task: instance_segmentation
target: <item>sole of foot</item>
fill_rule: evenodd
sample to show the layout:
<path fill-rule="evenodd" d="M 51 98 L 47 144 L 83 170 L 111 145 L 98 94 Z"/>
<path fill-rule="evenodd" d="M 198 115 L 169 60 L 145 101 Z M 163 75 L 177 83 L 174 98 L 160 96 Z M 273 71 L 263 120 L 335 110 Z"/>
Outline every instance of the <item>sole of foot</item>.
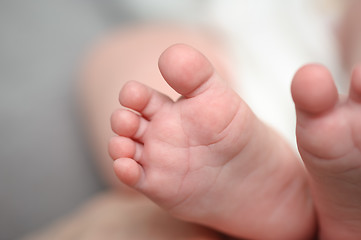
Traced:
<path fill-rule="evenodd" d="M 114 113 L 111 120 L 113 130 L 118 136 L 111 139 L 109 146 L 110 155 L 115 159 L 114 166 L 115 173 L 121 181 L 141 192 L 175 216 L 184 220 L 205 225 L 234 236 L 255 239 L 308 239 L 313 233 L 315 224 L 312 204 L 308 192 L 304 170 L 296 155 L 282 138 L 258 119 L 243 100 L 221 79 L 205 56 L 189 46 L 178 44 L 167 49 L 159 58 L 159 68 L 166 82 L 183 97 L 174 102 L 166 96 L 138 82 L 128 82 L 121 91 L 119 99 L 123 108 Z"/>

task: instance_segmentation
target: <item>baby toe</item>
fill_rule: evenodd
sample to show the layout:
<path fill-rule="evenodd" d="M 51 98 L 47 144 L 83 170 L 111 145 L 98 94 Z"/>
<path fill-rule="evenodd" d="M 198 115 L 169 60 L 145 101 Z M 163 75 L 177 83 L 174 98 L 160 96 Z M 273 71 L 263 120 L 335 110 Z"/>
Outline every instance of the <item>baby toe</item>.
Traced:
<path fill-rule="evenodd" d="M 123 137 L 114 137 L 110 139 L 108 148 L 109 154 L 110 155 L 112 159 L 125 158 L 132 158 L 136 160 L 139 160 L 141 156 L 142 148 L 143 148 L 141 144 L 136 142 L 129 138 Z"/>
<path fill-rule="evenodd" d="M 121 181 L 125 184 L 132 187 L 136 187 L 136 184 L 141 180 L 143 173 L 143 171 L 142 166 L 132 159 L 128 158 L 121 158 L 116 160 L 113 164 L 114 171 L 116 175 L 119 179 Z"/>
<path fill-rule="evenodd" d="M 113 131 L 120 136 L 128 137 L 132 137 L 138 130 L 140 123 L 140 117 L 136 114 L 124 109 L 121 109 L 114 112 L 111 117 L 111 126 Z"/>
<path fill-rule="evenodd" d="M 169 97 L 161 93 L 138 82 L 134 81 L 129 81 L 131 82 L 126 83 L 122 89 L 119 96 L 119 100 L 120 104 L 127 108 L 128 108 L 140 113 L 143 116 L 148 119 L 152 119 L 152 118 L 159 110 L 164 104 L 173 102 Z"/>
<path fill-rule="evenodd" d="M 303 67 L 296 73 L 292 82 L 291 89 L 293 99 L 297 109 L 307 113 L 316 114 L 327 110 L 333 107 L 336 103 L 338 99 L 338 93 L 332 77 L 330 73 L 324 66 L 316 64 L 310 64 Z"/>

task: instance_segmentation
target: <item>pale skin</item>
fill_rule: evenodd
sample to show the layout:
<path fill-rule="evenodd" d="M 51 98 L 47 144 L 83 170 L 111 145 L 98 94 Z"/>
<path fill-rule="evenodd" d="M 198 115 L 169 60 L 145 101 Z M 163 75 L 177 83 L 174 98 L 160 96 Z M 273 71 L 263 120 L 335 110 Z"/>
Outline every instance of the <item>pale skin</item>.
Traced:
<path fill-rule="evenodd" d="M 165 51 L 159 59 L 159 68 L 168 84 L 181 94 L 182 98 L 175 102 L 165 96 L 137 82 L 126 83 L 120 94 L 120 104 L 140 114 L 123 109 L 115 112 L 112 117 L 112 129 L 119 135 L 110 141 L 109 153 L 115 161 L 114 170 L 121 181 L 146 195 L 175 216 L 185 220 L 202 224 L 224 232 L 232 236 L 256 239 L 308 239 L 314 234 L 314 220 L 313 209 L 305 185 L 303 171 L 296 158 L 277 135 L 260 122 L 242 100 L 222 81 L 206 58 L 190 47 L 176 44 Z M 355 68 L 352 76 L 349 96 L 340 100 L 331 76 L 325 68 L 319 65 L 308 65 L 299 70 L 292 83 L 292 92 L 297 111 L 297 137 L 299 149 L 308 171 L 319 222 L 321 239 L 357 239 L 361 233 L 361 187 L 361 121 L 361 67 Z M 270 177 L 276 180 L 268 184 L 264 184 Z M 227 198 L 238 204 L 229 204 Z M 263 199 L 258 203 L 253 199 Z"/>
<path fill-rule="evenodd" d="M 333 168 L 327 165 L 327 161 L 321 166 L 326 168 L 324 169 L 317 167 L 318 171 L 314 170 L 314 166 L 313 159 L 307 157 L 305 153 L 302 153 L 304 146 L 301 144 L 302 138 L 299 130 L 297 130 L 298 134 L 298 140 L 301 154 L 308 170 L 309 178 L 308 178 L 314 203 L 317 208 L 316 211 L 318 215 L 317 219 L 311 218 L 311 227 L 306 229 L 303 234 L 314 234 L 315 221 L 317 221 L 320 226 L 320 237 L 323 239 L 340 239 L 340 237 L 348 236 L 344 239 L 357 239 L 360 233 L 356 232 L 360 227 L 360 223 L 357 218 L 360 216 L 358 208 L 348 208 L 355 205 L 346 201 L 344 202 L 339 202 L 340 199 L 332 199 L 333 196 L 349 196 L 348 199 L 352 201 L 360 202 L 359 199 L 360 194 L 355 191 L 347 191 L 354 188 L 339 184 L 335 184 L 336 179 L 340 180 L 340 182 L 351 181 L 351 186 L 358 186 L 353 184 L 354 183 L 360 182 L 360 180 L 354 177 L 350 179 L 346 179 L 350 176 L 343 176 L 346 178 L 335 178 L 335 176 L 331 174 L 329 178 L 322 177 L 322 181 L 319 181 L 319 174 L 325 172 L 326 169 Z M 335 116 L 340 116 L 343 118 L 343 114 L 339 114 L 342 112 L 350 112 L 348 115 L 350 119 L 353 118 L 354 111 L 345 109 L 350 109 L 349 104 L 340 103 L 336 100 L 331 101 L 333 104 L 328 105 L 328 95 L 335 96 L 338 100 L 338 96 L 332 87 L 330 87 L 323 98 L 314 100 L 307 95 L 304 95 L 305 92 L 309 93 L 308 89 L 304 90 L 302 86 L 308 86 L 307 81 L 312 81 L 317 78 L 318 79 L 316 72 L 324 72 L 320 75 L 325 77 L 326 86 L 330 85 L 333 86 L 331 77 L 324 73 L 326 72 L 324 68 L 318 65 L 309 65 L 300 70 L 300 72 L 295 77 L 292 90 L 295 100 L 298 117 L 298 129 L 305 119 L 306 125 L 306 129 L 319 128 L 311 126 L 317 125 L 317 122 L 338 120 Z M 125 84 L 126 80 L 135 79 L 163 92 L 167 95 L 172 96 L 172 99 L 176 99 L 177 95 L 166 86 L 161 80 L 161 75 L 156 75 L 157 69 L 153 63 L 153 70 L 148 71 L 152 73 L 150 78 L 148 73 L 143 76 L 139 71 L 139 69 L 126 69 L 126 71 L 120 72 L 114 65 L 114 68 L 107 66 L 108 70 L 102 69 L 99 67 L 91 70 L 96 72 L 107 81 L 109 79 L 104 76 L 110 73 L 114 73 L 114 82 L 109 84 L 108 89 L 104 89 L 104 92 L 106 92 L 115 99 L 117 89 L 119 89 Z M 312 107 L 311 109 L 302 107 L 305 101 L 308 102 L 304 99 L 311 99 L 313 103 L 326 102 L 326 105 L 332 109 L 325 112 L 331 112 L 334 114 L 323 114 L 312 116 L 310 121 L 306 116 L 310 116 L 309 112 L 313 112 Z M 212 63 L 215 63 L 214 59 L 218 59 L 220 56 L 227 58 L 223 51 L 215 52 L 215 45 L 211 44 L 207 40 L 202 42 L 202 44 L 196 45 L 196 48 L 201 50 L 202 53 L 207 53 L 207 57 L 211 56 Z M 114 100 L 111 105 L 105 98 L 104 100 L 104 94 L 98 98 L 93 98 L 95 102 L 103 102 L 102 106 L 106 106 L 107 110 L 105 114 L 103 115 L 99 113 L 99 108 L 89 111 L 94 113 L 94 115 L 109 116 L 109 112 L 117 107 Z M 195 45 L 193 41 L 189 41 L 189 38 L 179 40 L 169 36 L 168 40 L 157 46 L 152 45 L 152 48 L 156 47 L 159 51 L 159 55 L 162 50 L 176 41 L 177 42 L 185 42 L 193 46 Z M 349 96 L 343 98 L 350 99 L 345 102 L 354 102 L 353 105 L 358 106 L 355 102 L 354 97 L 357 92 L 358 86 L 357 74 L 352 76 L 352 83 L 350 91 L 350 98 Z M 95 141 L 101 140 L 102 144 L 106 141 L 105 140 L 110 134 L 107 129 L 107 126 L 102 124 L 100 128 L 95 128 L 95 132 L 100 132 L 94 135 L 96 140 Z M 231 75 L 224 69 L 224 65 L 216 63 L 215 65 L 218 72 L 222 74 L 222 79 L 231 80 L 227 76 Z M 129 42 L 123 41 L 124 38 L 118 38 L 118 42 L 111 46 L 120 46 L 125 49 L 129 49 Z M 120 179 L 133 186 L 133 182 L 127 182 L 127 179 L 123 179 L 124 175 L 119 168 L 117 172 L 117 166 L 120 167 L 116 161 L 115 163 L 115 169 Z M 140 37 L 146 45 L 147 35 L 148 34 L 143 32 L 137 36 L 130 35 L 133 40 Z M 189 221 L 197 222 L 201 222 L 201 220 L 196 220 L 175 212 L 171 212 L 176 216 L 180 217 Z M 314 84 L 314 89 L 320 90 L 324 89 L 324 85 L 319 86 Z M 326 135 L 330 132 L 325 130 L 326 133 L 319 134 L 327 139 L 331 139 Z M 147 69 L 151 67 L 146 64 L 146 62 L 139 61 L 144 64 L 142 66 Z M 129 74 L 130 71 L 137 72 L 136 77 L 130 74 Z M 357 176 L 359 172 L 356 167 L 353 175 Z M 308 134 L 313 138 L 318 139 L 318 135 L 314 136 L 314 134 Z M 352 56 L 352 61 L 358 60 L 357 56 Z M 304 137 L 304 142 L 309 142 L 310 138 Z M 108 46 L 113 52 L 115 57 L 117 53 L 108 45 Z M 157 54 L 151 57 L 152 60 L 157 59 Z M 107 176 L 113 176 L 106 171 L 104 175 Z M 228 229 L 220 229 L 216 227 L 218 229 L 227 233 Z M 355 160 L 345 161 L 348 162 L 357 162 L 357 156 Z M 105 162 L 105 155 L 102 155 L 102 162 Z M 151 194 L 147 193 L 149 197 L 150 197 L 157 201 Z M 213 227 L 213 225 L 202 222 L 204 224 Z M 113 64 L 119 66 L 119 61 Z M 95 90 L 100 90 L 93 84 Z M 291 157 L 288 159 L 297 159 L 297 157 Z M 321 108 L 321 113 L 323 113 L 325 109 Z M 290 162 L 294 163 L 298 161 L 290 160 Z M 353 122 L 347 119 L 342 121 Z M 241 232 L 240 236 L 247 236 L 242 233 Z M 237 235 L 230 231 L 229 234 Z M 299 99 L 297 101 L 297 95 L 300 95 Z M 351 165 L 345 165 L 346 169 Z M 299 167 L 292 166 L 294 167 L 292 168 L 299 169 Z M 117 127 L 113 125 L 114 131 Z M 346 208 L 339 207 L 340 204 Z M 347 211 L 344 209 L 351 209 L 351 211 Z M 256 235 L 250 238 L 255 238 L 258 236 Z M 103 48 L 99 50 L 105 52 Z M 123 58 L 119 54 L 119 59 Z M 113 61 L 108 59 L 108 63 Z M 357 122 L 352 124 L 357 126 Z M 342 127 L 339 132 L 343 132 Z M 355 145 L 355 143 L 353 143 L 348 146 Z M 325 175 L 330 175 L 327 171 Z M 234 184 L 228 184 L 230 187 Z M 167 36 L 167 32 L 163 34 Z M 187 34 L 183 34 L 183 36 L 187 36 Z M 135 52 L 135 56 L 137 56 L 137 52 Z M 329 159 L 321 159 L 325 161 Z M 300 188 L 296 188 L 297 192 Z M 341 190 L 343 194 L 339 194 Z M 138 53 L 138 56 L 143 54 Z M 89 88 L 93 87 L 90 84 Z M 341 143 L 338 140 L 338 145 Z M 357 73 L 357 67 L 355 72 Z M 90 94 L 89 96 L 95 96 Z M 336 186 L 338 188 L 332 188 Z M 322 117 L 329 116 L 326 118 Z M 285 148 L 288 149 L 287 145 Z M 139 59 L 141 60 L 143 56 Z M 109 69 L 114 71 L 109 71 Z M 325 84 L 324 82 L 320 84 Z M 298 87 L 293 87 L 298 85 Z M 106 152 L 102 150 L 101 152 Z M 350 212 L 353 214 L 348 214 Z M 316 162 L 320 163 L 321 161 Z"/>
<path fill-rule="evenodd" d="M 222 81 L 206 58 L 186 45 L 175 45 L 166 50 L 159 59 L 159 68 L 166 82 L 183 97 L 175 102 L 163 95 L 139 83 L 133 82 L 127 83 L 121 91 L 119 100 L 124 107 L 136 111 L 140 115 L 123 109 L 114 113 L 112 119 L 113 130 L 119 135 L 110 141 L 109 153 L 115 161 L 114 170 L 121 181 L 143 193 L 175 216 L 185 220 L 202 224 L 224 232 L 232 236 L 259 239 L 308 239 L 314 234 L 314 220 L 313 209 L 303 181 L 304 177 L 302 169 L 297 160 L 284 145 L 281 138 L 272 132 L 256 118 L 242 100 Z M 332 78 L 326 69 L 319 65 L 308 65 L 299 70 L 292 83 L 292 92 L 297 112 L 297 137 L 299 149 L 307 168 L 310 178 L 310 185 L 317 210 L 321 239 L 356 239 L 360 236 L 361 216 L 361 193 L 359 189 L 361 170 L 361 146 L 359 114 L 361 98 L 361 68 L 356 68 L 352 76 L 349 96 L 341 102 Z M 278 180 L 268 185 L 263 184 L 270 176 Z M 249 196 L 270 201 L 254 202 Z M 224 196 L 239 204 L 231 206 Z M 230 188 L 224 187 L 235 181 L 235 186 Z M 279 196 L 292 201 L 282 202 Z M 245 219 L 242 215 L 253 216 Z M 265 154 L 259 153 L 260 147 Z"/>
<path fill-rule="evenodd" d="M 359 239 L 361 235 L 361 120 L 361 65 L 355 67 L 353 72 L 348 96 L 339 96 L 331 76 L 327 69 L 322 66 L 313 64 L 303 67 L 296 73 L 292 85 L 292 91 L 297 113 L 297 126 L 296 131 L 299 151 L 308 170 L 310 186 L 318 215 L 320 233 L 320 239 Z"/>
<path fill-rule="evenodd" d="M 175 98 L 179 96 L 163 82 L 156 67 L 159 54 L 177 39 L 194 45 L 210 53 L 220 73 L 228 74 L 222 63 L 218 63 L 224 56 L 214 50 L 214 45 L 198 34 L 188 31 L 182 31 L 165 28 L 144 27 L 113 34 L 105 39 L 102 39 L 86 58 L 82 68 L 79 84 L 79 100 L 83 107 L 84 112 L 84 123 L 87 128 L 88 137 L 98 161 L 99 171 L 106 182 L 112 187 L 104 193 L 96 196 L 78 210 L 54 223 L 24 239 L 87 239 L 134 239 L 139 240 L 148 239 L 167 240 L 171 239 L 188 240 L 209 240 L 228 239 L 218 232 L 208 228 L 176 219 L 160 208 L 147 198 L 127 188 L 115 177 L 112 167 L 112 162 L 107 152 L 107 143 L 111 135 L 109 119 L 112 111 L 118 107 L 117 97 L 122 86 L 128 79 L 142 79 L 149 85 L 156 86 L 158 90 L 166 93 Z M 143 66 L 142 70 L 136 69 L 134 62 Z M 133 56 L 132 60 L 125 56 Z"/>
<path fill-rule="evenodd" d="M 158 90 L 175 99 L 180 96 L 164 82 L 157 68 L 158 55 L 167 47 L 176 41 L 186 42 L 208 53 L 208 56 L 216 66 L 218 72 L 227 79 L 231 79 L 231 72 L 226 68 L 230 65 L 227 62 L 229 58 L 218 42 L 210 41 L 206 34 L 187 30 L 164 27 L 149 27 L 134 28 L 114 34 L 99 43 L 87 58 L 83 67 L 80 85 L 80 101 L 83 105 L 87 126 L 90 130 L 89 137 L 94 148 L 100 172 L 109 185 L 122 192 L 121 205 L 133 205 L 136 198 L 144 198 L 129 188 L 125 188 L 116 177 L 112 168 L 112 162 L 107 151 L 107 142 L 112 135 L 109 122 L 109 117 L 114 110 L 120 106 L 117 100 L 120 89 L 128 79 L 141 79 L 143 83 L 153 86 Z M 161 225 L 154 224 L 158 214 L 161 220 L 166 213 L 153 204 L 145 201 L 137 202 L 138 207 L 132 209 L 132 215 L 125 212 L 120 216 L 127 222 L 132 221 L 138 230 L 138 234 L 143 233 L 138 239 L 224 239 L 218 233 L 200 226 L 175 220 L 171 216 L 167 217 L 172 220 L 162 221 Z M 134 235 L 121 225 L 118 230 L 123 239 L 133 239 Z M 144 209 L 155 212 L 153 217 L 144 216 Z M 159 228 L 152 231 L 147 231 L 150 227 Z M 143 67 L 136 68 L 137 64 Z M 133 56 L 130 60 L 127 56 Z M 168 231 L 163 231 L 164 227 Z"/>
<path fill-rule="evenodd" d="M 122 182 L 140 191 L 178 218 L 208 226 L 236 237 L 251 239 L 306 239 L 312 236 L 314 229 L 314 211 L 307 187 L 303 168 L 296 156 L 280 136 L 259 121 L 242 99 L 221 79 L 205 56 L 189 46 L 178 44 L 167 49 L 159 59 L 159 68 L 166 82 L 182 96 L 178 101 L 173 101 L 164 95 L 137 82 L 129 82 L 122 89 L 119 100 L 123 106 L 139 113 L 140 115 L 124 109 L 115 112 L 112 117 L 112 128 L 119 135 L 111 139 L 109 147 L 110 154 L 115 161 L 114 166 L 115 173 Z"/>

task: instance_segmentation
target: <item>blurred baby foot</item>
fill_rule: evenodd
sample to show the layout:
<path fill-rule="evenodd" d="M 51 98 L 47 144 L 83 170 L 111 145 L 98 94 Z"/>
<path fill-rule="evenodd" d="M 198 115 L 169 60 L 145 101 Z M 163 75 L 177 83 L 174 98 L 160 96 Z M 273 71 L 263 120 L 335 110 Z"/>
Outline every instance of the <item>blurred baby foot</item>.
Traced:
<path fill-rule="evenodd" d="M 320 238 L 329 240 L 338 239 L 361 239 L 361 233 L 361 65 L 354 69 L 351 81 L 351 88 L 347 97 L 340 97 L 329 72 L 325 67 L 318 65 L 308 65 L 297 71 L 292 84 L 292 92 L 297 114 L 297 138 L 299 150 L 309 173 L 313 197 L 317 210 L 320 228 Z"/>

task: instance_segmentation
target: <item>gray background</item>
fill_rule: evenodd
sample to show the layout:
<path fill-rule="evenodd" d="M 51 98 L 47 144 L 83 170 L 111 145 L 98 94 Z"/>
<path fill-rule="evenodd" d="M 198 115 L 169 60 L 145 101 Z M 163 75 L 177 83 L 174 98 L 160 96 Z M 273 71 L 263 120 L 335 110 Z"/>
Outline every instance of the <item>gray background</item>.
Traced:
<path fill-rule="evenodd" d="M 52 221 L 58 217 L 70 212 L 91 196 L 103 188 L 93 167 L 90 155 L 82 138 L 80 122 L 77 117 L 77 108 L 74 99 L 75 72 L 82 57 L 91 43 L 104 32 L 129 19 L 120 2 L 110 1 L 68 1 L 64 0 L 22 1 L 0 1 L 0 239 L 16 239 Z"/>
<path fill-rule="evenodd" d="M 0 0 L 0 240 L 17 239 L 26 234 L 52 222 L 59 217 L 69 213 L 93 195 L 104 189 L 91 159 L 91 150 L 87 148 L 75 98 L 76 71 L 85 54 L 97 39 L 115 28 L 119 29 L 126 24 L 137 21 L 158 21 L 167 20 L 196 22 L 208 1 L 178 0 L 57 0 L 36 0 L 32 1 L 20 0 Z"/>

